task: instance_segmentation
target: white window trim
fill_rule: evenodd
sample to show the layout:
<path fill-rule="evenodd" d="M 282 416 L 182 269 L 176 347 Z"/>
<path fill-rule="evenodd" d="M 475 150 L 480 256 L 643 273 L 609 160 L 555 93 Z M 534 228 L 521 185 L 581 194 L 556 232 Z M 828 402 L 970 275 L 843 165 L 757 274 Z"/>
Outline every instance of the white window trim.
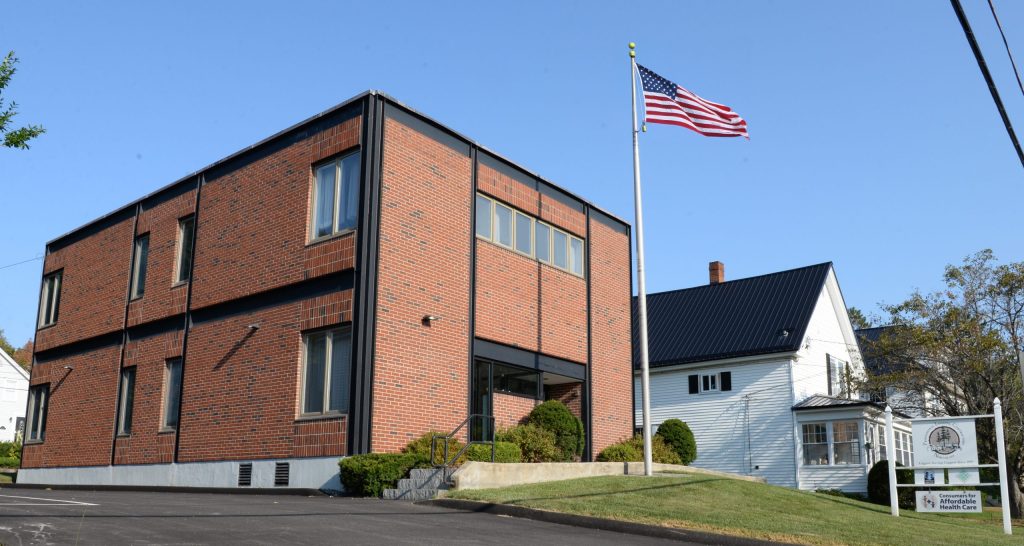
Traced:
<path fill-rule="evenodd" d="M 57 322 L 56 318 L 59 311 L 58 305 L 60 292 L 62 284 L 63 269 L 50 273 L 44 276 L 40 295 L 39 328 L 50 326 Z M 51 297 L 49 288 L 50 284 L 54 285 Z M 47 321 L 47 316 L 51 317 L 51 320 Z"/>
<path fill-rule="evenodd" d="M 801 459 L 800 457 L 801 466 L 816 468 L 828 466 L 832 466 L 831 437 L 831 424 L 827 421 L 815 421 L 811 422 L 805 422 L 801 423 L 800 431 L 801 451 Z M 805 447 L 809 445 L 824 445 L 826 449 L 827 464 L 812 464 L 807 462 L 806 457 L 807 451 Z M 810 443 L 805 442 L 804 437 L 804 427 L 810 425 L 824 425 L 826 433 L 826 441 L 823 443 L 818 442 Z"/>
<path fill-rule="evenodd" d="M 698 392 L 701 394 L 721 393 L 721 380 L 720 373 L 714 373 L 710 374 L 699 374 L 699 387 Z M 713 388 L 704 389 L 704 378 L 709 377 L 709 386 L 713 379 L 714 384 Z"/>
<path fill-rule="evenodd" d="M 348 411 L 330 410 L 331 369 L 333 356 L 333 336 L 338 333 L 351 335 L 351 327 L 346 327 L 314 331 L 303 334 L 302 353 L 302 363 L 300 375 L 299 418 L 331 417 L 347 415 Z M 325 354 L 323 406 L 324 410 L 320 412 L 305 412 L 306 379 L 307 375 L 306 367 L 308 355 L 310 337 L 321 333 L 326 334 L 325 340 L 326 346 Z M 352 341 L 350 336 L 350 366 L 351 364 L 351 345 Z M 351 380 L 348 387 L 351 392 Z"/>
<path fill-rule="evenodd" d="M 355 150 L 327 161 L 312 165 L 311 202 L 308 231 L 309 235 L 307 244 L 313 244 L 355 231 L 358 226 L 358 217 L 356 226 L 351 228 L 339 229 L 338 222 L 341 209 L 342 189 L 342 162 L 349 157 L 360 154 L 362 150 Z M 334 189 L 334 202 L 332 206 L 332 216 L 331 233 L 317 236 L 317 224 L 318 198 L 316 173 L 321 168 L 332 164 L 335 168 Z"/>
<path fill-rule="evenodd" d="M 576 236 L 566 230 L 560 229 L 529 214 L 481 193 L 477 193 L 477 197 L 487 200 L 490 204 L 491 214 L 490 232 L 486 235 L 475 233 L 476 237 L 490 242 L 504 248 L 510 249 L 519 254 L 533 258 L 537 261 L 581 278 L 586 278 L 586 257 L 587 249 L 586 240 Z M 511 245 L 506 245 L 498 241 L 495 235 L 497 223 L 497 210 L 499 206 L 512 211 L 510 225 Z M 530 253 L 521 252 L 517 247 L 517 239 L 516 220 L 518 216 L 523 216 L 531 220 L 531 235 Z M 536 254 L 537 230 L 537 225 L 544 225 L 548 230 L 548 259 L 540 259 Z M 556 231 L 566 237 L 565 254 L 567 264 L 563 267 L 555 263 L 555 246 L 554 242 Z M 580 265 L 580 274 L 574 271 L 575 260 L 572 251 L 572 244 L 574 240 L 579 241 L 581 246 Z M 473 206 L 476 207 L 476 199 Z"/>
<path fill-rule="evenodd" d="M 42 435 L 42 429 L 41 424 L 45 424 L 49 394 L 49 384 L 32 385 L 29 390 L 29 402 L 28 406 L 29 410 L 26 419 L 24 438 L 24 443 L 28 444 L 45 442 L 45 436 Z M 37 396 L 42 396 L 38 414 L 33 411 L 35 401 Z M 39 427 L 39 432 L 35 437 L 31 436 L 37 427 Z"/>
<path fill-rule="evenodd" d="M 192 231 L 192 238 L 195 239 L 195 215 L 191 215 L 179 219 L 178 224 L 176 252 L 174 279 L 172 284 L 177 285 L 184 284 L 189 281 L 191 272 L 183 272 L 182 263 L 185 240 L 184 242 L 184 226 L 186 221 L 191 221 L 193 226 Z M 182 275 L 184 273 L 190 276 L 183 278 Z M 191 259 L 194 260 L 194 254 Z"/>
<path fill-rule="evenodd" d="M 833 420 L 800 422 L 800 431 L 801 453 L 801 465 L 814 468 L 826 467 L 849 467 L 866 466 L 866 463 L 863 434 L 860 430 L 863 422 L 861 419 L 831 419 Z M 837 442 L 840 443 L 851 443 L 855 445 L 859 455 L 859 463 L 835 463 L 835 443 L 834 424 L 839 422 L 852 422 L 857 424 L 858 438 L 855 442 Z M 825 425 L 826 431 L 826 440 L 828 464 L 823 465 L 807 464 L 805 457 L 806 443 L 804 442 L 803 429 L 807 425 Z M 819 443 L 814 443 L 810 445 L 824 445 Z"/>

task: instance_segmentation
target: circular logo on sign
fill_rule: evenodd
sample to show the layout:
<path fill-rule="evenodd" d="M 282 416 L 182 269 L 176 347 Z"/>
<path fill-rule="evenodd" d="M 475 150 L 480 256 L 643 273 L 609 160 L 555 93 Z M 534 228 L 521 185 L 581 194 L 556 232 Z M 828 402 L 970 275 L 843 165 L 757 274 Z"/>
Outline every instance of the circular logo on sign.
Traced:
<path fill-rule="evenodd" d="M 957 430 L 948 426 L 938 426 L 931 431 L 928 437 L 928 443 L 930 448 L 936 453 L 942 455 L 949 455 L 960 449 L 961 438 Z"/>

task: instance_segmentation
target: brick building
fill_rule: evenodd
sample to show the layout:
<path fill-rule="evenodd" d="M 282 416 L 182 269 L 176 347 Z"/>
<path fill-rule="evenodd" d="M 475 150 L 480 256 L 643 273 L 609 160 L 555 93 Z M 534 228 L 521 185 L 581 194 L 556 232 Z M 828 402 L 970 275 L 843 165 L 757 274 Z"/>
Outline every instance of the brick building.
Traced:
<path fill-rule="evenodd" d="M 631 434 L 630 232 L 627 224 L 382 94 L 369 91 L 226 158 L 47 244 L 20 482 L 174 486 L 336 488 L 339 455 L 397 450 L 427 430 L 451 431 L 473 413 L 493 414 L 499 427 L 517 423 L 542 399 L 561 398 L 583 419 L 587 432 L 587 456 Z"/>

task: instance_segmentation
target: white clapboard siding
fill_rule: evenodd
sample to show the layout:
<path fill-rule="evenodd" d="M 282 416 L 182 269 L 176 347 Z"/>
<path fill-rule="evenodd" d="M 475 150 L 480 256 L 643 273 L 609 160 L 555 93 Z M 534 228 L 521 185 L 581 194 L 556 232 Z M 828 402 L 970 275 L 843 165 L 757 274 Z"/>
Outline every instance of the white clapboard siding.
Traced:
<path fill-rule="evenodd" d="M 687 423 L 695 434 L 699 458 L 691 464 L 698 467 L 766 478 L 770 484 L 796 487 L 792 413 L 792 394 L 789 376 L 789 361 L 783 359 L 664 372 L 652 372 L 650 377 L 652 430 L 666 419 L 677 418 Z M 688 375 L 727 372 L 732 374 L 732 390 L 727 392 L 700 394 L 688 394 Z M 638 378 L 635 383 L 636 421 L 638 427 L 642 422 Z M 749 396 L 749 420 L 747 413 L 746 396 Z"/>
<path fill-rule="evenodd" d="M 27 394 L 29 381 L 27 373 L 5 353 L 0 349 L 0 441 L 11 441 L 15 440 L 17 419 L 24 416 L 27 402 Z"/>
<path fill-rule="evenodd" d="M 814 394 L 828 395 L 827 354 L 849 363 L 854 374 L 860 377 L 863 373 L 863 363 L 846 316 L 844 305 L 834 273 L 830 274 L 816 304 L 793 369 L 793 378 L 796 403 Z"/>
<path fill-rule="evenodd" d="M 867 493 L 867 476 L 868 468 L 864 465 L 846 465 L 824 466 L 819 467 L 803 465 L 800 471 L 800 488 L 806 490 L 831 489 L 840 489 L 845 492 L 852 493 Z"/>

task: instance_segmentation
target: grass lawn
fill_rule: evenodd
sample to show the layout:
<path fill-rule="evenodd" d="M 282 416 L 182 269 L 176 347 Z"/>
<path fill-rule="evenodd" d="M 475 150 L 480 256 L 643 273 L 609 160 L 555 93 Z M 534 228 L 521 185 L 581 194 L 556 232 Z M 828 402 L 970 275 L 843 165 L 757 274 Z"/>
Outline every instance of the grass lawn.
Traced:
<path fill-rule="evenodd" d="M 634 476 L 598 477 L 484 490 L 452 491 L 448 496 L 452 498 L 509 504 L 545 510 L 812 545 L 883 545 L 904 546 L 915 544 L 962 546 L 1024 545 L 1024 522 L 1015 522 L 1013 537 L 1003 535 L 999 511 L 965 515 L 920 514 L 902 509 L 900 518 L 890 517 L 888 507 L 851 499 L 738 480 L 698 475 L 643 478 Z"/>
<path fill-rule="evenodd" d="M 0 473 L 0 484 L 12 483 L 12 478 L 9 474 Z"/>

